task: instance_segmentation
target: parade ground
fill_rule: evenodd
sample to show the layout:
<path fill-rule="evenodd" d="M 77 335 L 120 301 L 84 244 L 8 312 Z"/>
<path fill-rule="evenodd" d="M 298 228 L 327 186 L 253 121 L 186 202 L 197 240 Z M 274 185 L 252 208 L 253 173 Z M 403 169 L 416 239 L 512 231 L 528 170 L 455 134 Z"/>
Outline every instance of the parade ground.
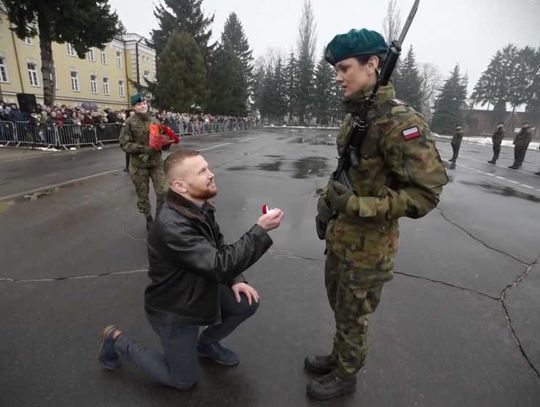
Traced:
<path fill-rule="evenodd" d="M 202 361 L 202 379 L 192 390 L 182 392 L 155 384 L 128 363 L 116 371 L 105 371 L 95 358 L 102 328 L 113 323 L 144 346 L 160 346 L 144 315 L 143 294 L 147 280 L 146 230 L 144 217 L 137 212 L 135 191 L 128 174 L 123 172 L 124 154 L 116 144 L 102 149 L 55 152 L 0 149 L 0 305 L 3 329 L 0 339 L 0 407 L 99 407 L 202 406 L 277 407 L 328 406 L 540 407 L 540 175 L 540 151 L 528 151 L 522 170 L 510 170 L 514 149 L 504 146 L 496 166 L 488 164 L 492 146 L 464 143 L 456 166 L 446 166 L 450 179 L 438 207 L 421 220 L 401 219 L 400 247 L 393 280 L 384 286 L 381 303 L 370 319 L 368 360 L 358 377 L 356 393 L 325 403 L 309 400 L 304 387 L 313 376 L 302 369 L 305 354 L 330 350 L 334 324 L 326 297 L 323 278 L 324 243 L 317 238 L 314 226 L 317 188 L 325 185 L 336 164 L 335 130 L 266 128 L 257 130 L 185 137 L 177 148 L 198 148 L 214 170 L 219 191 L 216 216 L 227 242 L 235 241 L 257 221 L 263 203 L 285 210 L 283 226 L 271 233 L 274 243 L 269 252 L 244 275 L 262 296 L 259 312 L 224 341 L 240 356 L 240 366 L 229 368 Z M 437 145 L 444 161 L 452 156 L 448 138 L 437 138 Z"/>

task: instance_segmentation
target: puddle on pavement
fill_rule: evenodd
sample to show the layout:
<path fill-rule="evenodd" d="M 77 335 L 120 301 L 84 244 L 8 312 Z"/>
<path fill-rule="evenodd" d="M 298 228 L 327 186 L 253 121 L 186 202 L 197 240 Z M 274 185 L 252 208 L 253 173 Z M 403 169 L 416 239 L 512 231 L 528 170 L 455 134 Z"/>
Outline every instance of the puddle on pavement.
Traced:
<path fill-rule="evenodd" d="M 512 187 L 506 186 L 501 186 L 492 184 L 485 182 L 478 183 L 466 181 L 458 181 L 463 184 L 476 187 L 480 187 L 487 192 L 492 193 L 503 196 L 509 197 L 513 197 L 537 203 L 540 202 L 540 197 L 522 192 L 518 191 Z"/>
<path fill-rule="evenodd" d="M 323 177 L 329 175 L 329 171 L 327 163 L 327 159 L 324 157 L 308 157 L 297 160 L 293 163 L 295 170 L 293 177 L 298 179 L 312 177 Z"/>
<path fill-rule="evenodd" d="M 264 171 L 280 171 L 283 161 L 277 161 L 273 163 L 263 163 L 258 165 L 257 168 Z"/>
<path fill-rule="evenodd" d="M 296 137 L 288 143 L 304 144 L 315 145 L 324 145 L 335 146 L 335 141 L 334 137 L 328 134 L 321 134 L 317 135 L 307 135 Z"/>

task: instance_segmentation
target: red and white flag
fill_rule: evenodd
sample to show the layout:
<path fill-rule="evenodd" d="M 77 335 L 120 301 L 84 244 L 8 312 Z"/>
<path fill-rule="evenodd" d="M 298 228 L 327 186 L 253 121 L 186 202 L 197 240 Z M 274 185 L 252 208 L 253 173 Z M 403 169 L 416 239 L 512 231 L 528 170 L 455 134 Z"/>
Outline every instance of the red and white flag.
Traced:
<path fill-rule="evenodd" d="M 421 133 L 417 126 L 415 126 L 410 128 L 409 128 L 402 131 L 402 135 L 405 140 L 410 140 L 419 137 Z"/>

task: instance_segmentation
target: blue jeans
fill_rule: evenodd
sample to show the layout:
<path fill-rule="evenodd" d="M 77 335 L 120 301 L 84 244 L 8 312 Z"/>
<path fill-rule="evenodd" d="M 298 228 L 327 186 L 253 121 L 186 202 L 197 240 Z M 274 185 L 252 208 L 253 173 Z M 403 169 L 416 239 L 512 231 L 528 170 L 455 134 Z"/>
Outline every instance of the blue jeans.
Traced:
<path fill-rule="evenodd" d="M 199 367 L 197 349 L 199 326 L 194 326 L 166 323 L 147 314 L 150 324 L 159 337 L 163 348 L 163 352 L 158 351 L 141 346 L 123 334 L 115 341 L 115 348 L 121 358 L 132 362 L 155 381 L 182 390 L 192 387 L 197 381 L 199 377 Z M 206 341 L 219 341 L 232 333 L 237 326 L 256 312 L 258 304 L 254 303 L 250 306 L 245 296 L 241 295 L 241 302 L 237 303 L 232 291 L 228 286 L 220 285 L 220 303 L 222 320 L 220 324 L 210 326 L 203 331 Z"/>

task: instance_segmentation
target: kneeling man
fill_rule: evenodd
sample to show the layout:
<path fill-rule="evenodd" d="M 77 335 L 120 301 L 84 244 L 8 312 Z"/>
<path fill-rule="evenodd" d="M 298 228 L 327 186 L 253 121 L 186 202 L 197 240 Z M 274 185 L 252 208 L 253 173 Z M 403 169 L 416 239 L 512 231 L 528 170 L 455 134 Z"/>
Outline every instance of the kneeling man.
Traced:
<path fill-rule="evenodd" d="M 199 377 L 198 357 L 206 357 L 219 364 L 233 366 L 239 363 L 237 355 L 219 342 L 233 332 L 238 325 L 254 314 L 258 306 L 259 298 L 257 291 L 246 282 L 241 273 L 252 265 L 268 250 L 273 242 L 267 232 L 280 226 L 284 213 L 279 209 L 272 210 L 258 219 L 255 225 L 235 243 L 225 244 L 214 216 L 214 207 L 208 200 L 216 196 L 218 190 L 207 162 L 197 151 L 181 150 L 170 154 L 164 162 L 165 174 L 169 187 L 164 204 L 148 236 L 149 277 L 151 281 L 145 292 L 145 307 L 148 320 L 162 342 L 163 353 L 140 346 L 114 326 L 108 326 L 103 331 L 98 357 L 104 367 L 111 370 L 120 367 L 121 360 L 130 360 L 155 381 L 183 390 L 192 387 Z M 199 334 L 201 325 L 208 327 Z"/>

